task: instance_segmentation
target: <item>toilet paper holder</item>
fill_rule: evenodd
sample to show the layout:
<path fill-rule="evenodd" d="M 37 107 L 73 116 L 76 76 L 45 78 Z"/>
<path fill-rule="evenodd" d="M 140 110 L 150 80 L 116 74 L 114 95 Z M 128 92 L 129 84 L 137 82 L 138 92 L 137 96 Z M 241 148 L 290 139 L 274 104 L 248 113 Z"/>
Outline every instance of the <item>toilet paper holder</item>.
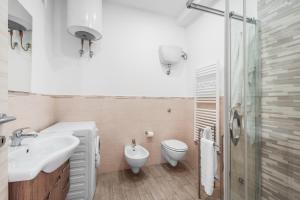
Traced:
<path fill-rule="evenodd" d="M 146 138 L 147 137 L 153 137 L 154 136 L 154 132 L 152 131 L 145 131 Z"/>

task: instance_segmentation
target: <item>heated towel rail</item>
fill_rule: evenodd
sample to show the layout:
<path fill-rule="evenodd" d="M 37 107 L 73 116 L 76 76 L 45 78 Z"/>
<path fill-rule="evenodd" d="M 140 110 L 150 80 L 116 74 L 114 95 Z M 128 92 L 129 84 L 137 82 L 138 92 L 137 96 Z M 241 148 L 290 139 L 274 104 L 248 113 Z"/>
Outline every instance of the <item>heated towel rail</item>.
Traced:
<path fill-rule="evenodd" d="M 195 74 L 195 86 L 194 109 L 194 141 L 199 143 L 198 164 L 198 168 L 199 172 L 198 174 L 199 182 L 198 180 L 199 188 L 198 186 L 199 199 L 201 195 L 201 172 L 200 168 L 201 164 L 201 155 L 200 151 L 201 147 L 200 146 L 201 134 L 204 128 L 211 127 L 212 131 L 215 149 L 219 152 L 219 144 L 220 144 L 218 135 L 219 133 L 219 107 L 220 109 L 219 100 L 219 71 L 218 73 L 219 68 L 219 64 L 214 64 L 203 67 L 197 68 Z"/>
<path fill-rule="evenodd" d="M 208 65 L 210 66 L 201 67 L 196 69 L 195 78 L 195 86 L 194 109 L 194 141 L 197 142 L 198 140 L 198 132 L 199 128 L 214 127 L 215 125 L 215 130 L 218 134 L 219 128 L 219 89 L 218 64 Z M 216 143 L 219 144 L 219 139 L 220 138 L 216 137 Z"/>

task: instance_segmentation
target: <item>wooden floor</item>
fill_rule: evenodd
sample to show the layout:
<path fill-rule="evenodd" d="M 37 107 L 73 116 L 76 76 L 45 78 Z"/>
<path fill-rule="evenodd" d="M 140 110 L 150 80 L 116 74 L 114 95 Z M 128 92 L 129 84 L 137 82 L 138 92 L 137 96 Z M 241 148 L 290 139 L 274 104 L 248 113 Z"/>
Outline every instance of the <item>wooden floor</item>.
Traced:
<path fill-rule="evenodd" d="M 189 168 L 186 164 L 180 164 L 175 168 L 170 167 L 168 164 L 157 165 L 148 167 L 144 167 L 140 174 L 135 175 L 129 170 L 127 170 L 99 175 L 98 179 L 98 183 L 94 200 L 194 200 L 198 199 L 197 183 L 197 173 Z M 202 199 L 213 200 L 218 200 L 220 191 L 218 186 L 214 189 L 214 194 L 212 197 L 208 197 L 202 192 Z"/>

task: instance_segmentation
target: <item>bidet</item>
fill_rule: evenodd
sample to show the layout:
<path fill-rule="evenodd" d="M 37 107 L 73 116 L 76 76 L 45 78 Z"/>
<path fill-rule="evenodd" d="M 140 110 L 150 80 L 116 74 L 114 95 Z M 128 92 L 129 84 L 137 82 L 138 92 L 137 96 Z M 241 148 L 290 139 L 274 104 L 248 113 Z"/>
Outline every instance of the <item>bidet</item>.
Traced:
<path fill-rule="evenodd" d="M 125 158 L 128 164 L 131 168 L 132 172 L 135 174 L 139 173 L 141 167 L 145 164 L 149 157 L 149 152 L 145 148 L 140 145 L 134 145 L 136 146 L 130 145 L 126 145 L 124 150 Z"/>

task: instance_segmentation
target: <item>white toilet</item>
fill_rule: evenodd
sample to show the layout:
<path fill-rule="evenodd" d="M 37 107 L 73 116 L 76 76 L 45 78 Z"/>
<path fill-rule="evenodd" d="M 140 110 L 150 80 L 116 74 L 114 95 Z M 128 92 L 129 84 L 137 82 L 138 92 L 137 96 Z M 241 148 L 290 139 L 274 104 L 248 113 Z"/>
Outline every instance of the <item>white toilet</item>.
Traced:
<path fill-rule="evenodd" d="M 188 149 L 188 146 L 183 142 L 178 140 L 172 139 L 170 140 L 165 140 L 161 142 L 161 151 L 164 158 L 174 167 L 177 165 L 178 161 L 182 160 L 186 153 Z"/>
<path fill-rule="evenodd" d="M 131 168 L 132 172 L 135 174 L 139 173 L 141 167 L 145 164 L 149 157 L 149 152 L 145 148 L 140 145 L 126 145 L 124 151 L 125 157 L 128 164 Z"/>

